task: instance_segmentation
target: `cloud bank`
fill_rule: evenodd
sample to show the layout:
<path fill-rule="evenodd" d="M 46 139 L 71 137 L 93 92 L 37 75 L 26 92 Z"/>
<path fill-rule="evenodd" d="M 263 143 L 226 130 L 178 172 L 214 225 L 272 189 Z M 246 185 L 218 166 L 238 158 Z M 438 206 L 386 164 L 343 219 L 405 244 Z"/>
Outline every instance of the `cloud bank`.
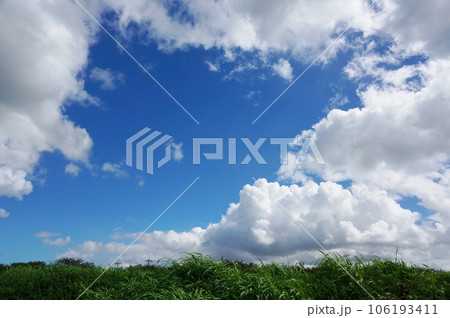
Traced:
<path fill-rule="evenodd" d="M 369 257 L 373 255 L 393 256 L 398 246 L 400 256 L 413 261 L 426 261 L 437 266 L 450 266 L 450 263 L 436 265 L 435 259 L 439 257 L 447 245 L 435 239 L 444 232 L 443 224 L 417 223 L 421 218 L 420 214 L 403 208 L 385 191 L 361 185 L 354 185 L 347 190 L 338 184 L 331 182 L 316 183 L 311 181 L 301 186 L 297 185 L 283 186 L 276 182 L 269 182 L 264 179 L 259 179 L 252 185 L 247 185 L 240 191 L 240 202 L 231 204 L 226 213 L 218 223 L 211 224 L 205 229 L 197 227 L 187 232 L 157 231 L 146 234 L 123 255 L 121 262 L 128 264 L 142 262 L 149 257 L 154 260 L 162 258 L 177 258 L 184 252 L 200 252 L 217 257 L 225 257 L 250 261 L 265 260 L 286 262 L 286 260 L 293 261 L 313 262 L 321 255 L 316 251 L 321 249 L 309 234 L 319 241 L 328 251 L 363 255 Z M 73 247 L 60 256 L 89 258 L 101 261 L 96 255 L 106 255 L 103 261 L 112 259 L 123 251 L 140 233 L 114 235 L 114 240 L 107 243 L 88 241 Z M 309 231 L 308 235 L 290 216 L 298 220 L 303 227 Z"/>

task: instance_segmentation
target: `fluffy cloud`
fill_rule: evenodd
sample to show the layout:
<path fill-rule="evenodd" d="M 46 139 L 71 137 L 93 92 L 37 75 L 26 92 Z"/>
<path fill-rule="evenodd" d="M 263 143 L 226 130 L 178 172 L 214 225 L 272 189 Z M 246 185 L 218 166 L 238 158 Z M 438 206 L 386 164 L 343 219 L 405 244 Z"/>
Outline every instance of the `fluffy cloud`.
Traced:
<path fill-rule="evenodd" d="M 124 254 L 120 261 L 124 264 L 131 264 L 142 263 L 147 259 L 157 260 L 163 258 L 169 258 L 174 259 L 179 257 L 181 253 L 187 251 L 192 252 L 197 251 L 201 251 L 202 238 L 204 230 L 200 228 L 195 228 L 188 232 L 183 232 L 167 231 L 169 232 L 156 231 L 143 235 L 138 242 L 131 247 L 126 254 Z M 64 254 L 58 255 L 62 257 L 80 257 L 86 259 L 93 259 L 107 263 L 111 262 L 127 248 L 128 244 L 117 241 L 113 241 L 105 243 L 94 241 L 87 241 L 68 249 Z M 115 239 L 124 239 L 133 240 L 141 233 L 132 233 L 124 235 L 115 235 Z"/>
<path fill-rule="evenodd" d="M 331 2 L 323 0 L 313 2 L 284 0 L 280 1 L 261 0 L 241 1 L 227 1 L 223 0 L 206 2 L 201 0 L 187 1 L 180 1 L 175 4 L 158 1 L 146 1 L 142 0 L 130 2 L 114 0 L 103 0 L 106 6 L 118 13 L 118 26 L 126 37 L 129 33 L 127 28 L 135 22 L 145 30 L 145 34 L 158 43 L 161 50 L 171 50 L 193 46 L 208 49 L 214 47 L 223 49 L 225 57 L 230 61 L 234 60 L 233 56 L 237 50 L 250 51 L 257 50 L 267 52 L 292 52 L 294 56 L 302 60 L 311 61 L 334 40 L 336 34 L 361 16 L 368 6 L 368 2 L 361 0 L 340 0 Z M 374 10 L 360 19 L 355 27 L 366 32 L 372 29 Z M 334 55 L 336 51 L 331 49 L 330 56 L 323 57 L 326 59 Z M 338 46 L 344 43 L 339 41 Z"/>
<path fill-rule="evenodd" d="M 76 177 L 77 176 L 78 176 L 80 171 L 80 167 L 72 163 L 69 163 L 65 168 L 65 173 L 69 174 Z"/>
<path fill-rule="evenodd" d="M 126 178 L 130 175 L 125 171 L 123 169 L 123 165 L 119 164 L 109 163 L 110 162 L 105 162 L 102 167 L 102 171 L 109 173 L 113 175 L 117 178 L 121 179 L 122 178 Z"/>
<path fill-rule="evenodd" d="M 425 53 L 436 58 L 440 58 L 448 56 L 450 49 L 450 21 L 446 17 L 450 9 L 450 2 L 437 0 L 429 1 L 412 0 L 407 2 L 399 0 L 387 0 L 383 1 L 385 10 L 383 17 L 378 20 L 378 29 L 383 32 L 392 36 L 397 44 L 403 49 L 412 52 Z"/>
<path fill-rule="evenodd" d="M 210 224 L 206 229 L 194 228 L 188 232 L 156 231 L 146 234 L 123 255 L 121 261 L 127 264 L 142 262 L 146 259 L 177 258 L 184 252 L 201 252 L 217 257 L 226 257 L 249 261 L 262 260 L 295 261 L 313 262 L 319 255 L 316 251 L 320 248 L 302 228 L 289 216 L 288 211 L 316 239 L 330 251 L 366 255 L 393 255 L 398 245 L 401 256 L 407 259 L 434 262 L 434 258 L 446 247 L 435 240 L 436 234 L 442 233 L 443 225 L 439 223 L 434 225 L 427 223 L 419 224 L 420 214 L 402 208 L 386 191 L 362 185 L 354 185 L 348 190 L 333 182 L 309 182 L 302 186 L 294 185 L 286 186 L 260 179 L 253 185 L 247 185 L 241 190 L 239 203 L 231 204 L 226 213 L 218 223 Z M 61 256 L 92 258 L 98 260 L 98 255 L 104 255 L 104 260 L 111 261 L 127 247 L 123 240 L 133 240 L 141 233 L 132 233 L 113 237 L 117 240 L 105 243 L 89 241 L 71 248 Z M 442 267 L 450 266 L 450 259 L 445 259 L 438 265 Z M 433 245 L 437 249 L 429 249 Z"/>
<path fill-rule="evenodd" d="M 293 70 L 291 65 L 290 64 L 286 59 L 280 58 L 277 63 L 273 65 L 273 69 L 279 76 L 288 81 L 291 81 L 293 78 L 293 73 L 292 75 Z"/>
<path fill-rule="evenodd" d="M 7 218 L 9 217 L 10 213 L 3 209 L 0 209 L 0 218 Z"/>
<path fill-rule="evenodd" d="M 441 252 L 445 249 L 450 238 L 450 230 L 448 226 L 450 205 L 448 176 L 450 172 L 450 130 L 446 119 L 450 114 L 449 74 L 450 68 L 450 48 L 434 43 L 439 39 L 447 37 L 450 23 L 441 23 L 440 29 L 428 25 L 426 18 L 433 11 L 436 19 L 449 5 L 442 2 L 435 2 L 428 8 L 423 8 L 423 4 L 416 7 L 408 2 L 401 7 L 415 19 L 407 20 L 401 12 L 397 17 L 403 25 L 391 33 L 394 40 L 388 50 L 382 50 L 373 42 L 365 43 L 364 52 L 357 53 L 344 70 L 347 76 L 360 84 L 358 94 L 362 102 L 362 108 L 352 108 L 346 111 L 335 109 L 310 129 L 302 132 L 297 138 L 313 137 L 327 163 L 322 168 L 310 160 L 300 167 L 292 164 L 281 166 L 278 172 L 280 179 L 306 183 L 311 180 L 310 172 L 332 182 L 349 182 L 354 187 L 363 186 L 384 191 L 396 202 L 409 197 L 417 198 L 420 205 L 430 211 L 430 217 L 421 216 L 420 223 L 435 229 L 427 234 Z M 430 262 L 438 260 L 447 263 L 435 252 Z M 417 26 L 424 26 L 415 36 L 411 31 Z M 293 149 L 289 156 L 290 160 L 296 156 L 297 151 Z M 392 0 L 385 3 L 393 5 Z M 424 14 L 419 13 L 422 7 Z M 350 226 L 346 231 L 352 231 Z M 418 253 L 422 255 L 418 246 Z"/>
<path fill-rule="evenodd" d="M 27 173 L 24 169 L 14 169 L 5 165 L 0 166 L 0 195 L 3 195 L 11 197 L 15 197 L 22 200 L 23 195 L 27 195 L 32 191 L 33 187 L 31 182 L 26 179 Z"/>
<path fill-rule="evenodd" d="M 2 23 L 0 39 L 3 44 L 0 49 L 2 76 L 0 80 L 1 93 L 0 108 L 0 194 L 20 198 L 30 193 L 33 189 L 30 178 L 42 152 L 60 150 L 68 159 L 86 161 L 93 143 L 86 130 L 77 126 L 64 115 L 62 106 L 68 99 L 96 101 L 83 90 L 83 82 L 76 76 L 86 64 L 90 38 L 86 15 L 71 2 L 31 1 L 25 8 L 13 0 L 1 2 L 0 16 Z M 104 0 L 103 2 L 87 3 L 88 9 L 96 16 L 108 9 L 113 9 L 117 14 L 117 26 L 126 37 L 130 26 L 137 23 L 147 36 L 156 41 L 161 49 L 170 50 L 192 46 L 201 46 L 207 49 L 214 47 L 222 49 L 227 61 L 234 61 L 233 55 L 241 50 L 250 52 L 256 50 L 265 52 L 262 57 L 274 51 L 288 53 L 299 60 L 310 61 L 332 42 L 338 33 L 361 16 L 368 4 L 364 0 L 339 1 L 317 1 L 313 3 L 305 1 L 249 1 L 243 2 L 217 1 L 213 2 L 195 1 L 181 1 L 174 6 L 160 1 L 132 1 Z M 371 10 L 353 26 L 354 30 L 362 31 L 366 35 L 382 32 L 390 34 L 401 48 L 417 51 L 421 50 L 433 56 L 442 57 L 448 54 L 449 21 L 444 17 L 450 5 L 442 1 L 431 2 L 386 0 L 379 2 L 377 10 Z M 100 81 L 103 88 L 112 90 L 120 79 L 120 74 L 94 67 L 90 75 L 92 79 Z M 292 71 L 286 59 L 280 59 L 274 68 L 279 75 L 287 79 L 292 78 Z M 334 56 L 346 41 L 339 41 L 324 59 Z M 217 65 L 209 63 L 210 69 L 215 70 Z M 430 17 L 437 23 L 429 23 Z"/>
<path fill-rule="evenodd" d="M 310 62 L 332 43 L 338 34 L 354 23 L 349 31 L 361 32 L 363 36 L 380 35 L 394 40 L 401 49 L 412 52 L 425 52 L 437 57 L 444 57 L 449 51 L 450 24 L 445 14 L 450 10 L 450 4 L 444 1 L 436 0 L 427 2 L 416 0 L 406 2 L 398 0 L 379 0 L 366 12 L 370 2 L 363 0 L 311 1 L 272 1 L 268 0 L 232 1 L 221 0 L 207 2 L 199 0 L 171 3 L 155 0 L 151 1 L 141 0 L 136 1 L 104 0 L 95 4 L 87 3 L 90 11 L 114 10 L 117 14 L 117 27 L 125 38 L 136 33 L 132 30 L 136 24 L 140 27 L 141 34 L 156 42 L 161 50 L 170 51 L 190 47 L 217 48 L 222 49 L 226 61 L 231 62 L 242 52 L 260 52 L 263 61 L 273 52 L 282 53 L 304 62 Z M 326 62 L 350 42 L 344 36 L 321 57 L 320 61 Z M 207 62 L 209 70 L 218 71 L 218 64 Z"/>
<path fill-rule="evenodd" d="M 353 180 L 358 183 L 371 184 L 405 196 L 417 196 L 424 206 L 447 216 L 450 207 L 449 190 L 448 185 L 442 181 L 448 173 L 450 157 L 450 130 L 446 119 L 450 114 L 450 95 L 447 88 L 450 83 L 447 75 L 450 70 L 450 60 L 436 60 L 413 67 L 405 66 L 395 70 L 382 72 L 383 85 L 372 85 L 359 94 L 365 106 L 361 109 L 355 108 L 347 111 L 333 110 L 310 131 L 306 131 L 299 137 L 303 138 L 307 135 L 313 135 L 327 163 L 324 168 L 309 167 L 314 171 L 322 175 L 325 179 L 335 181 Z M 280 168 L 280 176 L 296 181 L 300 181 L 298 171 L 291 165 Z M 418 72 L 420 73 L 423 89 L 408 89 L 408 79 Z M 390 78 L 389 83 L 384 82 Z"/>
<path fill-rule="evenodd" d="M 24 6 L 15 1 L 8 0 L 0 2 L 0 19 L 1 23 L 0 34 L 0 68 L 2 72 L 0 83 L 0 195 L 22 198 L 33 190 L 30 178 L 42 152 L 59 150 L 69 159 L 87 162 L 92 141 L 85 129 L 78 127 L 63 114 L 64 102 L 71 98 L 76 99 L 87 98 L 87 93 L 83 91 L 83 83 L 77 76 L 87 61 L 89 42 L 89 30 L 80 13 L 71 2 L 31 1 Z"/>
<path fill-rule="evenodd" d="M 64 239 L 62 238 L 58 238 L 53 240 L 49 238 L 46 238 L 42 240 L 43 243 L 47 245 L 61 247 L 67 245 L 71 240 L 70 236 L 68 236 Z"/>
<path fill-rule="evenodd" d="M 91 70 L 89 77 L 93 80 L 100 83 L 102 89 L 107 90 L 112 90 L 116 88 L 116 86 L 124 81 L 124 77 L 123 73 L 118 72 L 114 72 L 109 69 L 103 69 L 96 67 Z"/>
<path fill-rule="evenodd" d="M 70 236 L 68 236 L 64 239 L 62 238 L 50 239 L 53 237 L 58 236 L 61 234 L 59 233 L 53 233 L 45 231 L 37 233 L 36 233 L 35 237 L 40 238 L 42 239 L 42 243 L 46 244 L 47 245 L 61 247 L 67 245 L 71 240 Z"/>

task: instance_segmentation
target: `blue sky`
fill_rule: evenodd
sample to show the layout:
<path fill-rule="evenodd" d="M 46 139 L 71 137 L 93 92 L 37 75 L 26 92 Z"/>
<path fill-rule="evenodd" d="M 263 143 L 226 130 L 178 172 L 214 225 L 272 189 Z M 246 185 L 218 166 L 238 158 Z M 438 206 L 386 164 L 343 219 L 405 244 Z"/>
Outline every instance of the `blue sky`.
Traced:
<path fill-rule="evenodd" d="M 450 204 L 449 133 L 444 117 L 450 113 L 445 83 L 450 61 L 450 50 L 437 42 L 450 26 L 429 27 L 416 34 L 409 33 L 407 21 L 398 11 L 397 1 L 384 1 L 368 10 L 369 1 L 329 2 L 323 10 L 301 2 L 265 3 L 260 6 L 254 1 L 223 3 L 139 1 L 132 4 L 105 0 L 83 5 L 201 124 L 195 122 L 74 2 L 55 4 L 48 1 L 35 2 L 32 13 L 9 0 L 0 4 L 0 13 L 6 29 L 0 35 L 5 45 L 0 51 L 1 65 L 11 80 L 1 81 L 0 164 L 0 263 L 37 260 L 51 261 L 60 256 L 83 257 L 105 265 L 112 261 L 198 176 L 198 181 L 164 214 L 121 260 L 127 264 L 142 262 L 144 258 L 178 257 L 180 253 L 197 251 L 217 257 L 223 256 L 247 260 L 315 260 L 319 247 L 278 206 L 281 202 L 328 250 L 356 255 L 394 255 L 397 247 L 404 258 L 445 268 L 450 262 L 440 251 L 446 250 L 449 232 L 446 223 Z M 238 163 L 248 154 L 239 138 L 299 138 L 314 138 L 327 164 L 319 166 L 311 157 L 301 166 L 279 164 L 280 148 L 266 141 L 260 150 L 268 164 L 229 165 L 226 160 L 206 161 L 193 166 L 192 139 L 200 137 L 222 137 L 226 154 L 228 138 L 238 138 Z M 182 160 L 172 160 L 151 175 L 125 165 L 125 140 L 146 126 L 172 136 L 175 144 L 182 144 Z M 350 23 L 355 23 L 265 114 L 252 123 Z M 402 4 L 402 11 L 420 17 L 420 10 L 409 4 Z M 291 146 L 288 158 L 295 156 L 299 149 Z M 304 11 L 314 18 L 313 22 L 301 16 Z M 385 22 L 396 15 L 397 23 Z"/>

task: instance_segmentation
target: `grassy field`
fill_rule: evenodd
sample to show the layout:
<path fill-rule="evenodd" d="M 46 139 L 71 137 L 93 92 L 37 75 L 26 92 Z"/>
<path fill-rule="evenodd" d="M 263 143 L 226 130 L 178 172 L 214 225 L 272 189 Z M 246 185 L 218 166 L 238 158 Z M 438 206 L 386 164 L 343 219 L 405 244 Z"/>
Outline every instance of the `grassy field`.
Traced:
<path fill-rule="evenodd" d="M 338 256 L 326 256 L 313 268 L 306 268 L 300 264 L 288 266 L 271 264 L 251 264 L 226 260 L 217 261 L 203 255 L 190 255 L 176 261 L 169 261 L 162 266 L 135 266 L 128 268 L 111 268 L 83 295 L 82 299 L 370 299 L 369 295 L 342 269 L 348 271 L 375 299 L 450 299 L 450 272 L 440 271 L 408 265 L 401 261 L 374 259 L 369 261 Z M 0 265 L 0 299 L 76 299 L 81 292 L 101 274 L 104 269 L 82 260 L 63 259 L 51 264 L 41 262 L 19 263 Z"/>

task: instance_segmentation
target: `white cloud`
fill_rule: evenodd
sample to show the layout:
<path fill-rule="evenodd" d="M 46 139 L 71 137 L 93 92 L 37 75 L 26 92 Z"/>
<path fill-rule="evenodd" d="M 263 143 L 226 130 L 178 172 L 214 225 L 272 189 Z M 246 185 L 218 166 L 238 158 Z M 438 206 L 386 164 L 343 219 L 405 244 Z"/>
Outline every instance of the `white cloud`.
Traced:
<path fill-rule="evenodd" d="M 447 185 L 439 180 L 446 175 L 450 158 L 450 130 L 446 119 L 450 114 L 450 95 L 447 88 L 450 83 L 447 75 L 450 70 L 450 60 L 438 60 L 415 66 L 412 70 L 410 66 L 403 66 L 409 70 L 402 73 L 402 69 L 382 72 L 383 81 L 389 80 L 389 84 L 372 85 L 360 93 L 365 108 L 345 111 L 333 110 L 309 132 L 314 136 L 327 164 L 320 173 L 325 179 L 335 181 L 349 180 L 376 185 L 404 196 L 417 196 L 426 207 L 449 216 L 450 201 L 448 197 L 449 189 Z M 415 73 L 420 71 L 423 87 L 419 90 L 410 90 L 405 82 Z"/>
<path fill-rule="evenodd" d="M 184 0 L 172 5 L 158 0 L 148 1 L 141 0 L 125 2 L 116 0 L 103 0 L 103 10 L 111 9 L 118 13 L 119 19 L 117 26 L 125 37 L 134 32 L 129 32 L 136 22 L 149 38 L 157 43 L 160 49 L 170 51 L 190 47 L 217 48 L 222 49 L 226 62 L 234 62 L 241 53 L 250 52 L 259 52 L 263 56 L 275 52 L 306 62 L 311 62 L 351 23 L 355 22 L 347 34 L 360 31 L 365 38 L 375 34 L 387 38 L 392 38 L 400 48 L 407 51 L 426 52 L 438 57 L 444 57 L 449 51 L 450 23 L 446 17 L 450 4 L 444 1 L 436 0 L 427 2 L 416 0 L 406 2 L 398 0 L 379 0 L 367 13 L 363 15 L 370 3 L 364 0 L 311 1 L 262 1 L 258 0 L 242 1 L 231 1 L 221 0 L 210 2 L 199 0 L 188 1 Z M 319 62 L 326 63 L 349 44 L 345 35 L 323 55 Z M 211 71 L 218 71 L 218 65 L 206 62 Z"/>
<path fill-rule="evenodd" d="M 31 182 L 25 178 L 27 177 L 27 171 L 20 169 L 14 169 L 5 165 L 1 166 L 0 164 L 0 195 L 4 195 L 10 197 L 15 197 L 22 200 L 23 195 L 27 195 L 32 191 L 33 187 Z"/>
<path fill-rule="evenodd" d="M 144 187 L 145 183 L 144 179 L 140 176 L 138 176 L 137 179 L 138 186 L 142 187 L 143 185 Z"/>
<path fill-rule="evenodd" d="M 108 69 L 103 69 L 96 67 L 91 70 L 89 77 L 93 80 L 98 82 L 102 85 L 100 87 L 105 90 L 111 90 L 115 89 L 117 85 L 124 82 L 124 77 L 123 73 L 119 72 L 114 72 L 107 68 Z"/>
<path fill-rule="evenodd" d="M 38 238 L 48 238 L 60 235 L 60 233 L 55 233 L 44 231 L 42 232 L 36 233 L 35 237 L 36 236 Z"/>
<path fill-rule="evenodd" d="M 58 236 L 61 234 L 59 233 L 55 233 L 44 231 L 42 232 L 36 233 L 35 237 L 40 238 L 42 239 L 42 243 L 47 244 L 45 245 L 56 246 L 61 247 L 67 245 L 71 240 L 70 236 L 68 236 L 64 239 L 62 238 L 50 239 L 53 237 Z"/>
<path fill-rule="evenodd" d="M 220 67 L 220 65 L 218 64 L 214 64 L 209 61 L 205 61 L 206 65 L 207 64 L 209 71 L 215 72 L 219 71 Z"/>
<path fill-rule="evenodd" d="M 281 166 L 278 173 L 281 179 L 306 183 L 310 180 L 309 173 L 314 173 L 325 179 L 333 182 L 350 181 L 354 186 L 362 186 L 383 190 L 395 203 L 406 197 L 415 197 L 423 207 L 435 213 L 430 216 L 421 218 L 421 222 L 434 229 L 420 236 L 439 246 L 439 252 L 448 247 L 450 232 L 448 224 L 450 217 L 450 187 L 448 181 L 450 170 L 450 129 L 446 119 L 450 117 L 450 99 L 449 86 L 450 58 L 432 58 L 425 62 L 405 66 L 401 63 L 408 54 L 393 51 L 384 56 L 369 50 L 366 54 L 357 54 L 345 69 L 350 78 L 362 82 L 358 93 L 364 107 L 350 109 L 346 111 L 335 109 L 310 129 L 297 136 L 301 139 L 313 136 L 327 164 L 321 167 L 310 161 L 300 167 L 292 164 Z M 448 263 L 437 253 L 422 254 L 420 243 L 417 248 L 418 254 L 434 262 Z M 342 229 L 349 234 L 354 230 L 351 226 Z M 387 63 L 390 67 L 386 68 L 382 65 Z M 292 158 L 296 151 L 291 152 Z"/>
<path fill-rule="evenodd" d="M 344 96 L 338 93 L 336 93 L 333 97 L 329 99 L 329 109 L 340 108 L 343 106 L 344 106 L 349 103 L 349 100 L 347 96 Z"/>
<path fill-rule="evenodd" d="M 7 218 L 9 217 L 10 213 L 5 210 L 0 208 L 0 218 Z"/>
<path fill-rule="evenodd" d="M 259 90 L 251 90 L 246 96 L 245 94 L 245 98 L 251 101 L 252 101 L 254 106 L 258 106 L 259 105 L 259 101 L 261 98 L 261 91 Z"/>
<path fill-rule="evenodd" d="M 259 90 L 253 90 L 249 92 L 245 97 L 248 99 L 254 99 L 255 97 L 259 97 L 261 95 L 261 91 Z"/>
<path fill-rule="evenodd" d="M 168 5 L 159 1 L 140 1 L 126 2 L 114 0 L 104 0 L 108 6 L 119 13 L 119 26 L 126 36 L 128 27 L 134 22 L 146 30 L 149 37 L 156 41 L 161 49 L 170 50 L 192 46 L 196 47 L 201 46 L 207 49 L 214 47 L 222 49 L 228 60 L 233 61 L 237 50 L 250 51 L 256 50 L 265 51 L 291 52 L 300 59 L 312 60 L 328 45 L 332 42 L 336 33 L 344 28 L 362 14 L 368 5 L 366 1 L 358 0 L 340 0 L 331 2 L 322 0 L 313 2 L 303 1 L 261 1 L 257 0 L 247 1 L 228 1 L 222 0 L 211 2 L 207 2 L 199 0 L 178 2 L 177 5 Z M 368 30 L 371 26 L 371 17 L 372 13 L 368 13 L 356 26 L 361 29 Z M 191 19 L 184 19 L 187 15 Z"/>
<path fill-rule="evenodd" d="M 362 185 L 354 185 L 348 190 L 333 182 L 316 183 L 311 181 L 302 186 L 295 185 L 284 186 L 261 179 L 254 185 L 247 185 L 241 190 L 239 203 L 231 205 L 220 221 L 209 225 L 206 229 L 196 228 L 186 232 L 170 231 L 166 232 L 156 231 L 146 234 L 122 256 L 121 261 L 130 264 L 144 261 L 147 256 L 153 259 L 166 258 L 178 258 L 182 252 L 201 252 L 217 257 L 221 256 L 254 262 L 258 258 L 265 260 L 286 261 L 286 256 L 291 261 L 312 261 L 320 255 L 316 251 L 320 248 L 286 213 L 277 202 L 290 212 L 310 233 L 330 251 L 347 252 L 368 256 L 375 255 L 394 255 L 398 245 L 401 257 L 412 260 L 432 263 L 445 247 L 435 239 L 442 232 L 442 224 L 432 225 L 428 223 L 417 224 L 421 214 L 404 209 L 383 190 Z M 106 253 L 109 261 L 124 250 L 127 245 L 120 241 L 112 241 L 107 243 L 87 241 L 68 250 L 63 256 L 95 258 Z M 140 233 L 117 235 L 113 238 L 120 240 L 136 238 Z M 444 258 L 438 265 L 442 267 L 450 267 L 450 259 Z"/>
<path fill-rule="evenodd" d="M 70 236 L 67 236 L 65 239 L 59 238 L 53 240 L 48 238 L 43 239 L 42 242 L 47 245 L 61 247 L 67 245 L 71 240 Z"/>
<path fill-rule="evenodd" d="M 65 173 L 69 174 L 76 177 L 77 176 L 78 176 L 80 171 L 80 167 L 72 163 L 69 163 L 65 168 Z"/>
<path fill-rule="evenodd" d="M 182 149 L 182 143 L 176 143 L 172 142 L 171 144 L 172 154 L 172 158 L 176 161 L 181 161 L 181 160 L 184 156 Z"/>
<path fill-rule="evenodd" d="M 75 99 L 88 96 L 83 90 L 83 83 L 77 76 L 86 63 L 90 38 L 89 31 L 82 14 L 71 2 L 33 1 L 24 6 L 17 1 L 7 0 L 0 3 L 0 67 L 2 74 L 0 81 L 0 195 L 21 198 L 31 192 L 33 188 L 30 179 L 38 162 L 42 152 L 59 150 L 69 159 L 87 162 L 92 142 L 86 130 L 77 126 L 63 113 L 63 104 L 69 99 Z"/>
<path fill-rule="evenodd" d="M 293 73 L 292 75 L 293 70 L 291 65 L 290 64 L 286 59 L 280 58 L 277 63 L 272 66 L 273 70 L 282 78 L 290 82 L 293 78 Z"/>
<path fill-rule="evenodd" d="M 119 164 L 109 163 L 110 162 L 105 162 L 102 167 L 102 171 L 113 174 L 115 177 L 120 179 L 122 178 L 126 178 L 130 175 L 125 171 L 123 169 L 123 165 Z"/>
<path fill-rule="evenodd" d="M 447 17 L 450 7 L 450 2 L 437 0 L 427 1 L 414 0 L 405 2 L 400 0 L 385 0 L 383 5 L 387 8 L 386 12 L 377 24 L 378 29 L 392 36 L 401 49 L 412 52 L 426 53 L 435 58 L 440 58 L 447 57 L 450 52 L 450 21 Z"/>
<path fill-rule="evenodd" d="M 223 79 L 226 80 L 230 80 L 237 77 L 239 74 L 245 71 L 258 69 L 258 68 L 255 63 L 251 62 L 247 62 L 239 64 L 230 71 Z"/>

